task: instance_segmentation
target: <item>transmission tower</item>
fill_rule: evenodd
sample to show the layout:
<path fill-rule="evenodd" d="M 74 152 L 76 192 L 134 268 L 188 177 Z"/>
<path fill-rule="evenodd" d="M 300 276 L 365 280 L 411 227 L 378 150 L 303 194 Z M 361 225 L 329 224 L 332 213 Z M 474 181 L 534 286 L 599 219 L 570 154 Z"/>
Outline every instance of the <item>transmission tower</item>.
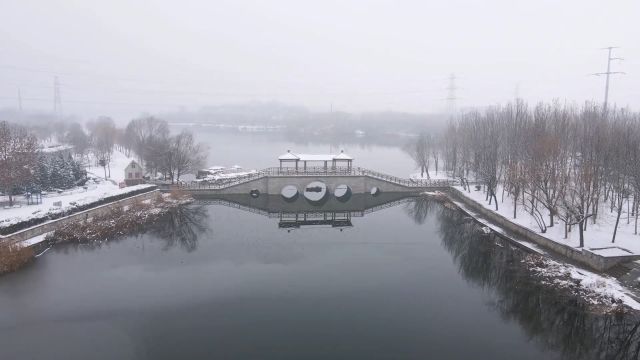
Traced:
<path fill-rule="evenodd" d="M 458 99 L 456 95 L 457 86 L 455 85 L 456 78 L 455 74 L 451 73 L 449 77 L 449 84 L 447 88 L 448 94 L 446 98 L 447 104 L 447 110 L 451 116 L 456 113 L 457 101 Z"/>
<path fill-rule="evenodd" d="M 62 112 L 62 107 L 60 91 L 60 86 L 59 81 L 57 76 L 55 76 L 54 79 L 54 87 L 53 102 L 53 106 L 54 114 L 59 116 Z"/>
<path fill-rule="evenodd" d="M 623 72 L 611 72 L 611 60 L 623 60 L 623 58 L 616 57 L 612 57 L 612 50 L 619 47 L 607 47 L 602 50 L 608 50 L 607 64 L 607 68 L 606 72 L 592 74 L 596 76 L 606 75 L 606 79 L 605 88 L 603 108 L 603 113 L 607 114 L 608 100 L 609 87 L 610 79 L 610 75 L 615 74 L 626 74 Z"/>

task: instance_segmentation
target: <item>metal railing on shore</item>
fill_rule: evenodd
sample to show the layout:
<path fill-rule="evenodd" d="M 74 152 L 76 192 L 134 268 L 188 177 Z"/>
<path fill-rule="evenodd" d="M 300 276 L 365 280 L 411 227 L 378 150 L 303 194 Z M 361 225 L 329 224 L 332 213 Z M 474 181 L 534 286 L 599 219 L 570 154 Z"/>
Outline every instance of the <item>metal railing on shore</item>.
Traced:
<path fill-rule="evenodd" d="M 390 175 L 363 168 L 341 167 L 329 168 L 319 167 L 308 167 L 304 169 L 286 168 L 273 167 L 247 174 L 230 178 L 206 179 L 173 185 L 170 188 L 175 189 L 194 190 L 223 189 L 262 178 L 267 177 L 277 177 L 302 176 L 316 177 L 321 176 L 325 177 L 332 176 L 366 176 L 403 186 L 415 188 L 443 187 L 455 185 L 458 181 L 443 179 L 408 179 Z"/>

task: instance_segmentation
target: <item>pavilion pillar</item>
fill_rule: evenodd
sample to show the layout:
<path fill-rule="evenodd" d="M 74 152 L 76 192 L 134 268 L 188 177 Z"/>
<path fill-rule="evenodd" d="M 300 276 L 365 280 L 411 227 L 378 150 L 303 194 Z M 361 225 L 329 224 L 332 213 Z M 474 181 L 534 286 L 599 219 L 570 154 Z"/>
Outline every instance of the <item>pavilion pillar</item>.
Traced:
<path fill-rule="evenodd" d="M 305 159 L 304 164 L 304 170 L 306 173 L 307 167 L 307 162 Z"/>

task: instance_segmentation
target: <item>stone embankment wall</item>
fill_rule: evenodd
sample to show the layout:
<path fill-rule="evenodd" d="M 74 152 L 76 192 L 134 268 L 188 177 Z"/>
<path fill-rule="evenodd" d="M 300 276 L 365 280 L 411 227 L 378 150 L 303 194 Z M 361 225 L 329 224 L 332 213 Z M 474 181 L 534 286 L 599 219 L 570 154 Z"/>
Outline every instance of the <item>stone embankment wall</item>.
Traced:
<path fill-rule="evenodd" d="M 20 242 L 55 230 L 60 226 L 75 222 L 83 221 L 98 215 L 106 214 L 111 210 L 115 208 L 130 205 L 140 201 L 152 199 L 156 197 L 160 194 L 159 190 L 153 190 L 148 192 L 136 195 L 109 203 L 53 220 L 4 236 L 0 236 L 0 243 L 15 244 Z"/>
<path fill-rule="evenodd" d="M 605 257 L 591 252 L 587 249 L 580 249 L 553 241 L 533 231 L 512 222 L 503 216 L 491 210 L 487 209 L 481 204 L 465 196 L 460 190 L 450 187 L 447 191 L 451 198 L 462 203 L 472 210 L 480 214 L 492 222 L 513 233 L 554 252 L 594 269 L 600 271 L 605 271 L 621 263 L 640 259 L 640 255 L 636 255 L 609 257 Z"/>

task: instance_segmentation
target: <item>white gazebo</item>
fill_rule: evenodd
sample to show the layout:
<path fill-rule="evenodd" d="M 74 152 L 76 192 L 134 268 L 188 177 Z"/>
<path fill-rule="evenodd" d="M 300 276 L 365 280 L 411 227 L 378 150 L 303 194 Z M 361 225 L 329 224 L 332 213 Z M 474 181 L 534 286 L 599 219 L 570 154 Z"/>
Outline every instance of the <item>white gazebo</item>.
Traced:
<path fill-rule="evenodd" d="M 294 154 L 289 149 L 286 153 L 278 157 L 280 164 L 279 169 L 295 167 L 296 171 L 302 170 L 303 171 L 307 171 L 308 167 L 322 167 L 324 171 L 335 170 L 339 167 L 345 167 L 349 172 L 352 168 L 353 158 L 342 151 L 338 155 L 330 154 Z"/>

